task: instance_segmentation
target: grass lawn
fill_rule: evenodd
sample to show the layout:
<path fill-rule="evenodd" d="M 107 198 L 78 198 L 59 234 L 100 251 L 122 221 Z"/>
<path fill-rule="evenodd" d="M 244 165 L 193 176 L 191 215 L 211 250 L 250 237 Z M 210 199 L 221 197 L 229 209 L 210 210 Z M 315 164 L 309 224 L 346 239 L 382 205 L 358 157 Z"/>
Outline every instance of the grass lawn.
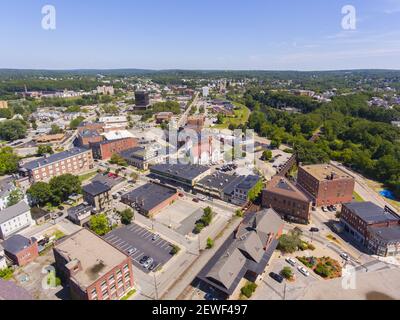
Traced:
<path fill-rule="evenodd" d="M 354 191 L 353 194 L 354 200 L 357 202 L 364 202 L 364 200 L 358 193 Z"/>
<path fill-rule="evenodd" d="M 379 194 L 379 192 L 383 191 L 385 188 L 383 184 L 375 181 L 366 179 L 366 181 L 369 187 Z M 384 198 L 385 200 L 398 210 L 400 210 L 400 201 L 393 200 L 386 198 Z"/>
<path fill-rule="evenodd" d="M 231 104 L 235 105 L 238 109 L 234 110 L 235 114 L 235 117 L 225 117 L 224 122 L 225 123 L 217 125 L 213 128 L 220 129 L 225 129 L 229 127 L 229 125 L 233 124 L 233 125 L 237 126 L 245 124 L 248 120 L 250 115 L 250 111 L 245 105 L 238 103 L 234 102 Z"/>
<path fill-rule="evenodd" d="M 79 175 L 79 180 L 82 182 L 84 182 L 88 180 L 89 180 L 95 176 L 96 176 L 97 172 L 96 170 L 95 172 L 91 172 L 84 174 L 80 176 Z"/>

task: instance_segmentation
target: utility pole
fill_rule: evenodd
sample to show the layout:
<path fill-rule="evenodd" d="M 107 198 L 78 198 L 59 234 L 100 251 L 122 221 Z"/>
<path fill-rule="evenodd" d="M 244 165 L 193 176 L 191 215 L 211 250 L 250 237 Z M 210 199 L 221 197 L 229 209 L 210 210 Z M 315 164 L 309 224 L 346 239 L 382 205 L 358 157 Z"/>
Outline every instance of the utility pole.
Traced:
<path fill-rule="evenodd" d="M 287 288 L 287 284 L 285 281 L 284 288 L 283 300 L 285 301 L 286 299 L 286 292 Z"/>

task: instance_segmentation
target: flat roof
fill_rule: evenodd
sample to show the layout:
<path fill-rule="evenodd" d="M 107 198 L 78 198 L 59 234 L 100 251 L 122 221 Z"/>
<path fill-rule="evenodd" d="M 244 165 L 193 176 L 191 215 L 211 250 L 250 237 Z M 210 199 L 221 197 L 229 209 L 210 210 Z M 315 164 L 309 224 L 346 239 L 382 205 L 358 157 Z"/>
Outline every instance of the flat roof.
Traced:
<path fill-rule="evenodd" d="M 44 157 L 37 160 L 32 161 L 25 164 L 21 167 L 26 169 L 31 170 L 57 162 L 83 153 L 91 152 L 91 150 L 82 148 L 75 147 L 75 148 L 70 149 L 70 150 L 59 153 L 54 154 L 46 158 Z"/>
<path fill-rule="evenodd" d="M 73 277 L 81 286 L 88 287 L 100 278 L 106 274 L 118 265 L 124 262 L 128 257 L 98 236 L 86 229 L 82 229 L 74 234 L 62 240 L 56 245 L 54 249 L 65 258 L 67 262 L 78 261 L 80 262 L 82 269 L 76 273 Z"/>
<path fill-rule="evenodd" d="M 111 190 L 111 188 L 107 185 L 99 181 L 95 181 L 91 183 L 82 187 L 83 191 L 93 196 L 96 196 L 102 194 Z"/>
<path fill-rule="evenodd" d="M 396 225 L 398 226 L 384 227 L 373 227 L 369 228 L 370 232 L 371 232 L 384 241 L 391 242 L 391 241 L 398 242 L 400 241 L 400 225 Z"/>
<path fill-rule="evenodd" d="M 161 173 L 170 176 L 188 180 L 193 180 L 210 170 L 208 167 L 199 165 L 194 165 L 174 164 L 159 164 L 151 167 L 150 170 L 153 173 Z"/>
<path fill-rule="evenodd" d="M 314 165 L 309 165 L 301 166 L 302 169 L 307 172 L 318 180 L 323 181 L 328 180 L 327 177 L 329 177 L 333 174 L 335 175 L 336 179 L 350 179 L 355 178 L 344 171 L 334 166 L 326 164 L 316 164 Z"/>
<path fill-rule="evenodd" d="M 303 193 L 292 183 L 287 179 L 285 177 L 275 176 L 267 183 L 267 186 L 265 190 L 272 193 L 285 196 L 303 201 L 305 201 L 310 202 L 310 201 L 307 196 Z"/>
<path fill-rule="evenodd" d="M 135 203 L 140 206 L 142 210 L 149 211 L 163 202 L 172 197 L 178 193 L 176 189 L 165 187 L 158 184 L 152 183 L 148 183 L 135 189 L 128 193 L 123 195 L 121 198 L 122 200 Z"/>
<path fill-rule="evenodd" d="M 261 179 L 261 177 L 259 176 L 253 175 L 249 175 L 245 177 L 235 188 L 245 190 L 249 190 L 253 188 Z"/>
<path fill-rule="evenodd" d="M 242 176 L 236 176 L 230 175 L 223 173 L 215 172 L 214 174 L 206 176 L 197 183 L 197 185 L 211 189 L 215 189 L 219 191 L 224 191 L 227 189 L 233 189 L 240 182 L 241 182 L 244 177 Z"/>
<path fill-rule="evenodd" d="M 370 224 L 383 222 L 400 220 L 399 217 L 394 216 L 394 215 L 383 208 L 371 202 L 353 202 L 349 203 L 342 204 L 353 212 L 363 220 Z"/>

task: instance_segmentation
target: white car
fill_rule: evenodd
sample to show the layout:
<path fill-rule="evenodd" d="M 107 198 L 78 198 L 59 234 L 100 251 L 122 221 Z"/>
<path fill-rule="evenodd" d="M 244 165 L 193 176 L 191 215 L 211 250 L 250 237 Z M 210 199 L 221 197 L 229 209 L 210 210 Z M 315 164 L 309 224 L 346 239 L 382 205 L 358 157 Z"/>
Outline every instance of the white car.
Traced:
<path fill-rule="evenodd" d="M 340 257 L 346 261 L 349 261 L 350 259 L 349 255 L 346 253 L 342 253 L 341 252 Z"/>
<path fill-rule="evenodd" d="M 296 261 L 292 258 L 288 258 L 284 260 L 289 264 L 294 267 L 295 265 L 296 267 Z"/>
<path fill-rule="evenodd" d="M 305 276 L 307 277 L 311 274 L 309 272 L 305 267 L 299 266 L 298 269 L 299 272 Z"/>
<path fill-rule="evenodd" d="M 326 213 L 327 212 L 329 211 L 324 207 L 322 207 L 322 211 Z"/>

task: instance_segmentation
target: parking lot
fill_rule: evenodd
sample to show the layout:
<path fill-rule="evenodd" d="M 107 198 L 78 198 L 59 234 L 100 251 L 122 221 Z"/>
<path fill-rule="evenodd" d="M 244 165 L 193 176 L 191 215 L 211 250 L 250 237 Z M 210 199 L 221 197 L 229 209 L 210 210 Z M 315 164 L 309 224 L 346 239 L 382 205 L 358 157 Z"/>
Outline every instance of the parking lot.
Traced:
<path fill-rule="evenodd" d="M 154 260 L 151 270 L 155 272 L 172 258 L 171 252 L 172 244 L 160 237 L 155 240 L 153 240 L 154 233 L 133 223 L 133 224 L 112 231 L 104 237 L 105 240 L 122 251 L 131 256 L 133 263 L 136 267 L 141 268 L 145 273 L 149 273 L 150 269 L 145 269 L 140 263 L 141 259 L 146 256 Z"/>

